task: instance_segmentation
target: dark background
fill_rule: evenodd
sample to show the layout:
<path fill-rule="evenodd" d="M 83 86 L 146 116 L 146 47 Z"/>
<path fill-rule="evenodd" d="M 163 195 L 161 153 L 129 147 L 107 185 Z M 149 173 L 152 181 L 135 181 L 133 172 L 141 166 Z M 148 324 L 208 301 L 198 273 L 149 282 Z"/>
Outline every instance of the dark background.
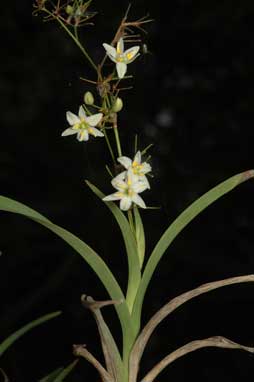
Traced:
<path fill-rule="evenodd" d="M 122 94 L 124 109 L 120 117 L 120 131 L 124 140 L 124 153 L 132 157 L 134 136 L 138 134 L 141 149 L 153 142 L 151 151 L 153 168 L 152 190 L 144 194 L 147 205 L 161 206 L 160 210 L 142 211 L 147 237 L 148 254 L 162 233 L 178 214 L 200 195 L 230 176 L 253 167 L 253 96 L 254 72 L 252 23 L 254 15 L 254 2 L 172 0 L 168 1 L 132 1 L 131 19 L 141 17 L 149 12 L 154 21 L 147 29 L 149 33 L 142 38 L 149 51 L 129 67 L 129 72 L 136 75 L 132 90 Z M 84 179 L 89 179 L 107 193 L 112 193 L 104 166 L 109 159 L 102 139 L 80 144 L 74 137 L 62 138 L 61 133 L 67 126 L 65 114 L 68 109 L 76 113 L 84 92 L 90 88 L 79 80 L 80 76 L 91 77 L 93 73 L 76 47 L 54 23 L 43 23 L 39 17 L 32 17 L 32 2 L 17 0 L 1 6 L 1 79 L 0 84 L 1 106 L 0 175 L 1 194 L 21 201 L 77 235 L 103 256 L 124 288 L 126 284 L 126 264 L 120 233 L 109 211 L 85 186 Z M 27 322 L 49 312 L 62 309 L 62 316 L 32 331 L 11 347 L 0 362 L 12 382 L 36 381 L 53 369 L 72 361 L 71 344 L 84 343 L 100 358 L 99 342 L 93 317 L 80 306 L 80 294 L 87 293 L 98 299 L 107 299 L 106 291 L 86 263 L 73 250 L 44 228 L 19 216 L 1 213 L 0 218 L 0 270 L 1 296 L 0 335 L 2 339 Z M 244 184 L 201 214 L 174 242 L 161 261 L 146 296 L 143 318 L 144 322 L 170 298 L 206 282 L 254 272 L 253 199 L 254 185 L 252 181 Z M 230 286 L 198 298 L 179 309 L 160 325 L 150 342 L 142 361 L 141 376 L 167 353 L 192 340 L 219 334 L 249 346 L 254 346 L 253 318 L 253 285 Z M 254 372 L 254 356 L 243 352 L 210 348 L 192 353 L 168 367 L 157 380 L 200 381 L 249 381 Z M 97 63 L 104 53 L 101 43 L 110 41 L 127 6 L 127 1 L 94 1 L 94 8 L 100 12 L 95 19 L 96 27 L 85 27 L 84 40 Z M 87 378 L 98 381 L 98 377 L 90 365 L 81 360 L 69 380 L 79 382 Z M 120 338 L 119 325 L 113 309 L 107 308 L 104 315 L 114 327 L 115 337 Z"/>

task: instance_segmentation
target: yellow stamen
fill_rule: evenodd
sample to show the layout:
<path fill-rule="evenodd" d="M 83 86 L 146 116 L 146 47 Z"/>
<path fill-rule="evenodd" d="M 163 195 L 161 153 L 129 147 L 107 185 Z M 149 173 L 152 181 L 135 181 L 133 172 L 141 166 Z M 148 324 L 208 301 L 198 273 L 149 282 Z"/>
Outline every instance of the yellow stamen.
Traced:
<path fill-rule="evenodd" d="M 123 184 L 119 182 L 119 184 L 117 181 L 116 186 L 116 187 L 121 189 L 124 190 L 125 189 L 125 185 L 123 185 Z"/>
<path fill-rule="evenodd" d="M 126 55 L 128 60 L 131 60 L 133 58 L 134 54 L 134 52 L 128 52 L 130 53 L 126 53 L 128 54 Z"/>
<path fill-rule="evenodd" d="M 78 123 L 74 125 L 73 126 L 72 128 L 76 130 L 77 128 L 77 131 L 80 127 L 81 123 Z"/>
<path fill-rule="evenodd" d="M 134 161 L 132 164 L 134 174 L 138 174 L 141 175 L 141 171 L 144 166 L 143 165 L 138 163 L 139 162 Z"/>

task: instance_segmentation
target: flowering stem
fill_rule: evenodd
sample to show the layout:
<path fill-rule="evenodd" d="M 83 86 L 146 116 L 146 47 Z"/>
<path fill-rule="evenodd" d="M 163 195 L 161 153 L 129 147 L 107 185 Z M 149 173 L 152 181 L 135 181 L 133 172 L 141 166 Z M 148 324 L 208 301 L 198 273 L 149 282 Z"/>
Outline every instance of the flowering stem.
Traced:
<path fill-rule="evenodd" d="M 66 31 L 76 44 L 80 49 L 85 56 L 87 60 L 88 60 L 91 65 L 96 71 L 97 73 L 97 67 L 89 55 L 79 41 L 70 31 L 60 19 L 57 19 L 58 21 L 61 25 Z"/>
<path fill-rule="evenodd" d="M 122 155 L 121 145 L 118 131 L 117 124 L 117 114 L 115 113 L 113 120 L 113 128 L 116 142 L 118 157 L 121 157 Z M 109 97 L 106 93 L 104 100 L 104 101 L 106 104 L 109 111 L 111 108 L 111 103 L 109 99 Z"/>
<path fill-rule="evenodd" d="M 117 149 L 118 155 L 120 158 L 122 155 L 121 144 L 119 135 L 118 131 L 117 122 L 117 114 L 115 113 L 114 119 L 113 126 L 115 137 Z"/>
<path fill-rule="evenodd" d="M 130 226 L 133 232 L 135 232 L 134 222 L 133 219 L 132 211 L 130 208 L 127 212 L 128 214 L 128 218 Z"/>
<path fill-rule="evenodd" d="M 75 38 L 78 42 L 79 40 L 77 27 L 75 24 L 74 29 Z"/>
<path fill-rule="evenodd" d="M 103 131 L 107 145 L 112 158 L 114 165 L 116 162 L 115 157 L 110 143 L 109 139 L 107 135 L 106 129 L 103 129 Z"/>
<path fill-rule="evenodd" d="M 119 135 L 117 126 L 115 126 L 113 127 L 116 141 L 117 148 L 118 154 L 119 157 L 123 156 L 122 155 L 121 145 Z"/>
<path fill-rule="evenodd" d="M 97 73 L 97 67 L 85 49 L 79 41 L 77 37 L 75 37 L 69 29 L 60 18 L 56 16 L 52 13 L 46 9 L 43 10 L 50 15 L 60 23 L 60 24 L 79 48 L 85 56 L 91 65 L 96 71 Z"/>

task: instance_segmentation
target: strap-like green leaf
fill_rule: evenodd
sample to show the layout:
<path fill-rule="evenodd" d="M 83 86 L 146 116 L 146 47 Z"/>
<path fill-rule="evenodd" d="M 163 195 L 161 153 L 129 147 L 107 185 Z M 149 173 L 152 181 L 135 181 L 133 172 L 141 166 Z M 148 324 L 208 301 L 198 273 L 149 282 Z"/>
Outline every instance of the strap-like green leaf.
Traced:
<path fill-rule="evenodd" d="M 69 375 L 76 365 L 79 360 L 75 360 L 65 368 L 57 375 L 55 379 L 52 380 L 52 382 L 61 382 Z"/>
<path fill-rule="evenodd" d="M 128 266 L 129 270 L 128 281 L 128 288 L 127 292 L 126 301 L 131 313 L 137 290 L 141 280 L 141 275 L 139 261 L 138 251 L 136 241 L 133 233 L 130 227 L 130 225 L 127 219 L 121 210 L 117 206 L 115 203 L 111 202 L 104 202 L 110 210 L 114 216 L 121 230 L 125 245 L 128 258 Z M 97 187 L 90 183 L 91 182 L 86 181 L 87 184 L 94 193 L 101 199 L 105 196 Z"/>
<path fill-rule="evenodd" d="M 140 319 L 143 300 L 146 291 L 152 276 L 162 256 L 173 241 L 184 228 L 198 215 L 210 205 L 224 195 L 232 190 L 243 182 L 254 177 L 254 170 L 250 170 L 236 175 L 221 183 L 209 191 L 199 198 L 180 214 L 178 218 L 169 226 L 160 239 L 154 249 L 145 268 L 135 302 L 132 315 L 135 325 L 139 326 Z"/>
<path fill-rule="evenodd" d="M 61 313 L 62 312 L 58 311 L 43 316 L 35 320 L 30 322 L 12 334 L 0 344 L 0 356 L 17 340 L 23 335 L 35 327 L 47 321 L 60 315 Z"/>
<path fill-rule="evenodd" d="M 34 210 L 21 203 L 6 197 L 0 196 L 0 210 L 2 210 L 23 215 L 46 227 L 60 237 L 79 253 L 95 272 L 105 287 L 112 299 L 117 300 L 122 300 L 122 303 L 116 306 L 116 310 L 120 320 L 124 337 L 127 341 L 134 336 L 132 328 L 130 324 L 130 315 L 122 291 L 110 270 L 100 256 L 84 242 L 68 231 L 61 227 L 56 225 Z"/>
<path fill-rule="evenodd" d="M 55 378 L 65 369 L 63 367 L 59 367 L 61 368 L 58 368 L 51 372 L 46 376 L 39 380 L 39 382 L 54 382 Z"/>
<path fill-rule="evenodd" d="M 145 253 L 145 236 L 144 229 L 141 217 L 137 206 L 135 204 L 134 208 L 135 228 L 136 240 L 139 258 L 140 263 L 140 267 L 141 269 L 144 261 Z"/>

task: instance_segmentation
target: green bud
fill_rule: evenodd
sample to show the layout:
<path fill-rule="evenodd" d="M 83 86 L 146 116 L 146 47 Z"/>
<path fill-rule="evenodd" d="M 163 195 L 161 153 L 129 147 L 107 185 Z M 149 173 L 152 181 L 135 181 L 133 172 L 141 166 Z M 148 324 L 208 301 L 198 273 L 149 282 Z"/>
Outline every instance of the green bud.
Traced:
<path fill-rule="evenodd" d="M 84 95 L 84 100 L 85 104 L 89 105 L 93 105 L 94 103 L 94 99 L 93 94 L 89 91 L 87 91 Z"/>
<path fill-rule="evenodd" d="M 73 13 L 73 7 L 69 5 L 68 4 L 65 10 L 68 15 L 72 15 Z"/>
<path fill-rule="evenodd" d="M 123 106 L 123 102 L 121 98 L 117 97 L 117 98 L 112 108 L 112 111 L 116 113 L 122 110 Z"/>

